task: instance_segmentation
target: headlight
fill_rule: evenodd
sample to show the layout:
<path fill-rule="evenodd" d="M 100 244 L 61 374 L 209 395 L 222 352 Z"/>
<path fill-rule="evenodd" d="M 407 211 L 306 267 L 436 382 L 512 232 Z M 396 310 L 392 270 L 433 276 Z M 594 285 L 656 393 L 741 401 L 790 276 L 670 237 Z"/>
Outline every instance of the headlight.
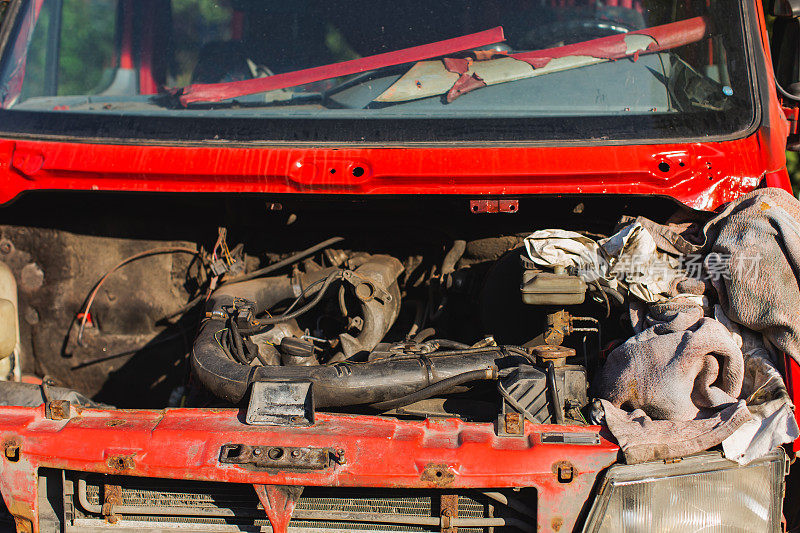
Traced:
<path fill-rule="evenodd" d="M 781 522 L 781 506 L 788 461 L 783 449 L 776 449 L 772 453 L 745 466 L 741 466 L 716 454 L 706 454 L 689 457 L 673 463 L 655 462 L 636 465 L 618 465 L 610 468 L 601 486 L 600 491 L 591 509 L 584 529 L 585 533 L 647 532 L 779 532 Z"/>

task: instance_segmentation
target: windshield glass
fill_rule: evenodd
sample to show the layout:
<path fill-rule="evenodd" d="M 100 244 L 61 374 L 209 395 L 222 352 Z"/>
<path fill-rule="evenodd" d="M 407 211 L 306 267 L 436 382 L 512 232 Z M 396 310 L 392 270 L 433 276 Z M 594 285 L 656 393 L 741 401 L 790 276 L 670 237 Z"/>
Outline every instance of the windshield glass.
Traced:
<path fill-rule="evenodd" d="M 351 125 L 307 134 L 309 140 L 339 140 L 359 124 L 371 132 L 345 140 L 393 139 L 436 140 L 454 137 L 496 139 L 666 138 L 727 135 L 748 127 L 754 119 L 753 102 L 740 5 L 720 0 L 459 0 L 387 2 L 382 0 L 293 0 L 27 0 L 23 5 L 6 45 L 0 79 L 0 105 L 5 130 L 28 130 L 77 135 L 157 136 L 189 139 L 192 135 L 257 139 L 283 139 L 291 128 L 285 124 L 305 119 L 312 130 L 331 120 Z M 374 128 L 363 120 L 387 121 L 392 126 Z M 407 119 L 424 120 L 422 132 Z"/>

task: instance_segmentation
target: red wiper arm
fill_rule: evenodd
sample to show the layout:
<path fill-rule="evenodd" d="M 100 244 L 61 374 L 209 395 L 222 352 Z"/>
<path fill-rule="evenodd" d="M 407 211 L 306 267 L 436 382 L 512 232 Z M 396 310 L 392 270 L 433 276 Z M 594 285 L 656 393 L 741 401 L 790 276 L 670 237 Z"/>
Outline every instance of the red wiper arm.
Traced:
<path fill-rule="evenodd" d="M 224 83 L 190 85 L 179 91 L 180 102 L 184 107 L 197 102 L 215 102 L 273 90 L 284 89 L 337 77 L 351 75 L 387 67 L 420 61 L 498 43 L 505 40 L 503 28 L 498 27 L 488 30 L 451 39 L 348 61 L 254 79 Z"/>

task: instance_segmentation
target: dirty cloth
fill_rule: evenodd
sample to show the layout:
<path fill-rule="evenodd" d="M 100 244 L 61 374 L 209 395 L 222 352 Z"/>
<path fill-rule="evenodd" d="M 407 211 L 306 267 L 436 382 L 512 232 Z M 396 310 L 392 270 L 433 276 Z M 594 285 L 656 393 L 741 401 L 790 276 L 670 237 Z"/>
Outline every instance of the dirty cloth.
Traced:
<path fill-rule="evenodd" d="M 719 321 L 703 316 L 702 308 L 689 304 L 652 304 L 647 320 L 650 326 L 631 338 L 611 352 L 597 379 L 597 396 L 609 400 L 614 406 L 642 410 L 653 419 L 685 421 L 706 417 L 723 406 L 737 403 L 741 391 L 744 375 L 744 362 L 741 350 L 728 330 Z"/>
<path fill-rule="evenodd" d="M 724 456 L 741 464 L 746 464 L 768 453 L 776 447 L 791 442 L 800 437 L 800 432 L 794 413 L 794 408 L 780 373 L 771 360 L 773 356 L 767 349 L 761 336 L 732 322 L 724 314 L 720 305 L 715 307 L 715 316 L 731 333 L 737 343 L 741 346 L 745 361 L 745 371 L 741 397 L 745 399 L 752 418 L 746 422 L 722 442 Z"/>
<path fill-rule="evenodd" d="M 622 450 L 626 463 L 631 464 L 682 457 L 703 451 L 721 443 L 752 417 L 744 401 L 732 404 L 706 418 L 686 421 L 654 420 L 641 409 L 636 409 L 631 412 L 624 411 L 606 400 L 601 399 L 602 411 L 593 422 L 607 426 Z"/>
<path fill-rule="evenodd" d="M 608 238 L 598 242 L 609 260 L 609 275 L 626 283 L 631 294 L 641 300 L 647 302 L 661 301 L 668 294 L 676 279 L 683 277 L 680 268 L 680 262 L 677 256 L 671 256 L 658 250 L 653 236 L 640 222 L 635 221 Z"/>
<path fill-rule="evenodd" d="M 606 286 L 616 289 L 619 282 L 624 282 L 630 294 L 643 301 L 649 302 L 662 301 L 677 278 L 682 277 L 678 258 L 659 251 L 651 234 L 639 221 L 633 221 L 608 238 L 597 241 L 575 232 L 553 229 L 535 231 L 524 240 L 527 258 L 535 267 L 548 267 L 563 266 L 570 273 L 589 283 L 597 281 Z"/>
<path fill-rule="evenodd" d="M 629 225 L 636 221 L 647 229 L 656 242 L 657 249 L 668 254 L 681 254 L 691 259 L 688 265 L 684 256 L 684 271 L 691 277 L 702 277 L 712 284 L 726 315 L 736 323 L 763 334 L 768 343 L 778 351 L 785 353 L 800 363 L 800 240 L 800 201 L 782 189 L 766 188 L 756 190 L 720 207 L 715 214 L 697 213 L 696 220 L 669 222 L 663 225 L 641 217 L 623 217 L 620 224 Z"/>
<path fill-rule="evenodd" d="M 706 226 L 707 246 L 706 268 L 709 272 L 711 280 L 725 314 L 734 322 L 762 334 L 775 349 L 787 354 L 800 364 L 800 247 L 800 202 L 785 191 L 778 189 L 763 189 L 746 195 L 728 205 Z"/>
<path fill-rule="evenodd" d="M 678 297 L 663 303 L 650 304 L 645 317 L 641 319 L 638 333 L 611 352 L 595 383 L 596 392 L 603 405 L 604 422 L 617 440 L 628 463 L 679 457 L 705 450 L 721 443 L 752 418 L 745 402 L 739 400 L 745 376 L 744 359 L 739 345 L 725 326 L 717 320 L 704 316 L 703 309 L 687 297 Z"/>
<path fill-rule="evenodd" d="M 525 238 L 524 244 L 528 259 L 537 267 L 549 267 L 562 266 L 572 274 L 578 275 L 585 281 L 590 283 L 601 279 L 611 281 L 608 272 L 609 265 L 603 251 L 597 242 L 590 238 L 575 232 L 556 229 L 538 230 Z"/>
<path fill-rule="evenodd" d="M 651 234 L 659 251 L 671 257 L 681 256 L 685 274 L 687 264 L 700 268 L 690 274 L 703 278 L 689 292 L 699 296 L 702 282 L 713 289 L 721 304 L 710 312 L 707 298 L 702 308 L 691 309 L 696 302 L 674 289 L 689 280 L 672 284 L 672 298 L 649 304 L 631 300 L 631 320 L 637 335 L 612 352 L 596 384 L 603 407 L 603 421 L 618 440 L 628 462 L 675 457 L 721 444 L 726 457 L 744 464 L 799 436 L 794 409 L 776 365 L 773 351 L 786 353 L 800 363 L 800 202 L 781 189 L 760 189 L 722 207 L 716 214 L 700 216 L 694 221 L 661 225 L 643 218 L 622 219 L 626 227 L 637 222 Z M 702 315 L 713 314 L 717 321 Z"/>

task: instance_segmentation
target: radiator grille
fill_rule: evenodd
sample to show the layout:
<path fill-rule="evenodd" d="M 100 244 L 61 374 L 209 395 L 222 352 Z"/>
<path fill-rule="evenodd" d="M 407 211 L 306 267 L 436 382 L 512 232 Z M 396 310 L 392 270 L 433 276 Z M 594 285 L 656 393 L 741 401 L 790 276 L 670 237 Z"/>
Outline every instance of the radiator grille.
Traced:
<path fill-rule="evenodd" d="M 101 510 L 103 504 L 105 485 L 115 485 L 121 487 L 120 502 L 114 506 L 114 513 L 119 519 L 117 526 L 127 524 L 149 524 L 174 527 L 183 524 L 191 528 L 194 523 L 206 531 L 270 531 L 269 521 L 251 485 L 165 480 L 119 476 L 102 476 L 68 472 L 67 483 L 72 488 L 66 492 L 73 502 L 75 524 L 85 527 L 93 523 L 106 524 Z M 415 518 L 439 518 L 442 491 L 320 488 L 308 487 L 303 491 L 289 529 L 297 531 L 431 532 L 441 528 L 428 524 L 413 523 Z M 450 491 L 458 496 L 458 518 L 480 519 L 510 516 L 520 520 L 520 515 L 476 491 Z M 519 531 L 515 528 L 458 527 L 460 533 Z M 393 518 L 388 521 L 368 521 L 377 515 Z M 517 492 L 515 498 L 532 496 Z M 348 513 L 348 518 L 343 521 L 341 513 Z M 404 517 L 409 517 L 409 523 L 402 523 Z M 529 524 L 532 517 L 522 517 Z"/>

